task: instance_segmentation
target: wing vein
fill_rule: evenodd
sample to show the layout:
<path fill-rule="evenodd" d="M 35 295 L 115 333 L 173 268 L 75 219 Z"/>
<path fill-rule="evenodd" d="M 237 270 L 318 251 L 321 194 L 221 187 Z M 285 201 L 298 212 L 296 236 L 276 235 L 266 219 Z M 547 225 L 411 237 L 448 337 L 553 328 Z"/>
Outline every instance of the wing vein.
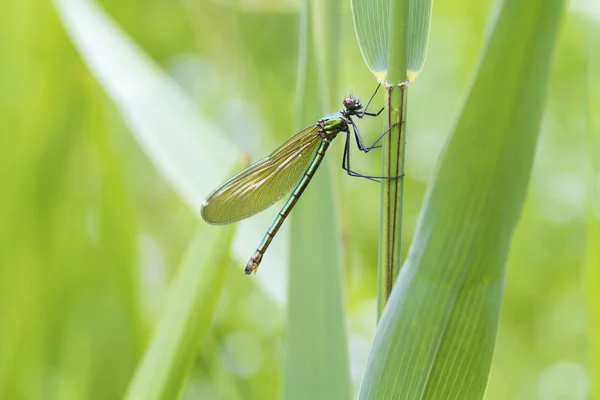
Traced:
<path fill-rule="evenodd" d="M 206 221 L 212 224 L 226 224 L 238 221 L 260 212 L 274 203 L 282 197 L 296 185 L 313 160 L 322 137 L 318 136 L 319 126 L 315 124 L 299 132 L 266 157 L 258 161 L 233 177 L 212 192 L 207 198 L 201 210 L 202 216 Z"/>

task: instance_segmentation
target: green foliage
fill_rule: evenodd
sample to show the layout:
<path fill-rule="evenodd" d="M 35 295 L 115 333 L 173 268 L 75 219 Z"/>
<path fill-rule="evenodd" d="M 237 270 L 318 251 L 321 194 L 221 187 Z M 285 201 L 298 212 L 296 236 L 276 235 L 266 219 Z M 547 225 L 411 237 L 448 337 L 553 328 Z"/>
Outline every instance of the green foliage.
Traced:
<path fill-rule="evenodd" d="M 600 31 L 598 27 L 594 27 L 588 20 L 577 28 L 583 55 L 583 72 L 580 77 L 583 96 L 583 101 L 587 155 L 591 162 L 586 181 L 588 187 L 587 212 L 586 263 L 587 271 L 586 275 L 587 281 L 588 308 L 590 316 L 591 333 L 600 332 L 600 300 L 597 295 L 600 291 L 600 252 L 597 247 L 600 242 L 600 115 L 596 112 L 600 107 L 600 76 L 596 72 L 600 67 L 600 44 L 596 39 Z M 591 376 L 594 382 L 598 382 L 600 378 L 600 341 L 591 339 L 591 361 L 592 369 Z M 600 394 L 600 388 L 597 384 L 593 386 L 592 398 L 598 398 Z"/>
<path fill-rule="evenodd" d="M 225 263 L 233 234 L 233 225 L 216 231 L 205 227 L 193 238 L 166 296 L 161 318 L 157 323 L 155 334 L 131 382 L 125 399 L 171 399 L 177 397 L 191 368 L 198 340 L 203 338 L 208 330 L 222 289 L 226 269 L 221 266 Z"/>
<path fill-rule="evenodd" d="M 178 354 L 177 370 L 155 364 L 144 380 L 164 375 L 181 386 L 181 398 L 269 399 L 302 395 L 294 384 L 310 381 L 312 395 L 327 385 L 330 396 L 353 397 L 348 385 L 348 367 L 356 390 L 374 337 L 379 203 L 379 187 L 374 182 L 346 177 L 340 170 L 341 144 L 334 142 L 325 162 L 294 213 L 293 243 L 279 234 L 256 277 L 244 277 L 242 269 L 276 212 L 275 208 L 238 225 L 229 256 L 208 272 L 200 261 L 193 269 L 184 254 L 208 255 L 200 244 L 190 244 L 196 229 L 220 242 L 210 248 L 223 254 L 229 246 L 227 227 L 198 227 L 199 204 L 212 188 L 228 177 L 241 149 L 261 158 L 296 131 L 301 122 L 312 122 L 324 112 L 337 111 L 349 90 L 365 99 L 376 86 L 371 73 L 361 60 L 348 3 L 328 3 L 320 14 L 300 13 L 294 2 L 248 1 L 101 1 L 102 13 L 92 2 L 77 0 L 0 2 L 0 86 L 0 116 L 4 128 L 0 138 L 0 398 L 110 399 L 123 397 L 145 358 L 152 359 L 154 338 L 166 331 L 184 350 L 160 346 L 166 359 Z M 593 231 L 598 219 L 588 182 L 597 182 L 598 153 L 592 149 L 600 117 L 598 75 L 598 21 L 573 13 L 565 20 L 551 73 L 535 162 L 525 204 L 510 247 L 499 328 L 486 399 L 587 398 L 592 382 L 590 348 L 599 348 L 588 309 L 597 316 L 598 304 L 592 278 L 597 270 Z M 403 249 L 409 248 L 433 164 L 469 89 L 493 1 L 438 2 L 433 12 L 427 62 L 410 92 L 406 171 Z M 204 312 L 189 338 L 179 324 L 164 329 L 171 304 L 167 297 L 184 270 L 195 272 L 209 285 L 213 272 L 223 284 L 192 294 L 217 304 L 214 313 Z M 467 202 L 456 205 L 460 212 L 492 184 L 510 188 L 497 196 L 522 196 L 523 176 L 517 173 L 516 157 L 486 185 L 466 185 L 478 176 L 454 175 L 462 161 L 447 170 Z M 304 81 L 298 81 L 298 17 L 336 21 L 339 36 L 330 22 L 312 27 L 305 62 L 309 66 Z M 488 123 L 475 144 L 493 145 L 515 132 Z M 491 108 L 470 101 L 465 109 L 478 109 L 484 117 L 497 107 L 503 112 L 516 107 L 503 92 Z M 423 224 L 434 219 L 432 194 L 415 243 L 425 246 Z M 488 172 L 491 159 L 465 157 L 476 171 Z M 381 122 L 361 120 L 361 133 L 381 132 Z M 288 246 L 296 263 L 287 293 Z M 501 218 L 485 214 L 486 227 L 506 226 Z M 513 38 L 509 44 L 523 50 L 531 37 Z M 467 131 L 463 114 L 452 138 Z M 584 46 L 579 32 L 585 21 L 590 30 Z M 527 73 L 537 77 L 541 67 L 527 64 Z M 307 90 L 301 102 L 296 96 L 296 85 Z M 520 2 L 526 16 L 534 3 Z M 531 143 L 517 154 L 531 154 Z M 433 185 L 443 184 L 441 169 Z"/>
<path fill-rule="evenodd" d="M 324 161 L 294 210 L 292 218 L 290 255 L 287 314 L 287 332 L 285 338 L 285 350 L 283 393 L 284 399 L 348 399 L 351 391 L 345 321 L 342 293 L 342 274 L 340 260 L 339 230 L 336 213 L 331 154 L 327 154 Z M 315 123 L 315 115 L 324 115 L 330 106 L 329 94 L 338 90 L 333 70 L 322 66 L 336 64 L 331 60 L 338 39 L 332 26 L 337 24 L 335 1 L 328 0 L 319 2 L 304 1 L 301 12 L 303 16 L 299 48 L 299 73 L 305 86 L 299 88 L 297 101 L 300 123 L 298 128 Z"/>
<path fill-rule="evenodd" d="M 536 1 L 525 10 L 519 0 L 508 0 L 503 2 L 490 35 L 474 82 L 456 126 L 439 160 L 434 180 L 428 192 L 409 254 L 379 324 L 360 393 L 360 398 L 438 399 L 443 398 L 482 399 L 486 388 L 500 314 L 506 262 L 512 237 L 524 201 L 535 153 L 551 61 L 563 6 L 563 1 Z"/>
<path fill-rule="evenodd" d="M 397 30 L 402 24 L 398 24 L 399 20 L 391 20 L 398 17 L 398 13 L 394 11 L 395 4 L 407 3 L 408 12 L 403 15 L 403 22 L 406 22 L 409 36 L 408 43 L 405 49 L 407 54 L 408 78 L 411 82 L 415 80 L 422 69 L 425 62 L 428 43 L 432 4 L 432 0 L 411 0 L 390 2 L 389 0 L 351 0 L 354 25 L 360 49 L 365 62 L 373 74 L 381 81 L 386 77 L 388 71 L 390 51 L 400 50 L 405 46 L 395 42 L 390 44 L 390 29 Z"/>

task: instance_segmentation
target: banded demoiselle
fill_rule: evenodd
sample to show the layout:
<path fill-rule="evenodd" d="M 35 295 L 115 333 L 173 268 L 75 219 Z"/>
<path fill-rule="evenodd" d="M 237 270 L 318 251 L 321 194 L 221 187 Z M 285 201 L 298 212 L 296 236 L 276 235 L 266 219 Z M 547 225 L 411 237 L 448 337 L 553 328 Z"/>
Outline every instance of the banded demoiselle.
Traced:
<path fill-rule="evenodd" d="M 350 176 L 362 177 L 374 180 L 383 179 L 394 179 L 399 177 L 391 177 L 364 175 L 350 169 L 350 155 L 351 127 L 359 149 L 365 153 L 378 146 L 378 143 L 389 130 L 385 131 L 370 147 L 365 145 L 352 118 L 354 116 L 361 119 L 365 116 L 378 116 L 383 109 L 376 113 L 370 113 L 366 111 L 377 90 L 376 90 L 364 110 L 359 100 L 351 96 L 343 100 L 344 109 L 339 112 L 324 116 L 316 123 L 302 130 L 292 137 L 268 156 L 258 161 L 231 178 L 216 189 L 205 199 L 201 209 L 201 216 L 208 223 L 217 225 L 233 223 L 249 217 L 269 207 L 293 188 L 292 193 L 268 230 L 255 252 L 245 267 L 245 274 L 256 272 L 269 245 L 316 172 L 332 140 L 341 132 L 346 133 L 346 138 L 342 166 Z"/>

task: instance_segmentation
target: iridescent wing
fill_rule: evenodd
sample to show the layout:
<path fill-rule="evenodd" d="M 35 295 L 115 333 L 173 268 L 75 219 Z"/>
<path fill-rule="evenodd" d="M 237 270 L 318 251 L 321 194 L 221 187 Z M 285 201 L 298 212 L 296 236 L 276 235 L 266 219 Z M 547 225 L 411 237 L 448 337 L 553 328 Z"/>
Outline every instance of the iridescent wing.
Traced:
<path fill-rule="evenodd" d="M 227 181 L 211 193 L 204 202 L 201 209 L 201 214 L 204 220 L 212 224 L 226 224 L 242 220 L 259 212 L 273 204 L 293 188 L 300 180 L 314 158 L 321 139 L 318 125 L 313 125 L 299 132 L 287 141 L 268 156 L 245 169 Z"/>

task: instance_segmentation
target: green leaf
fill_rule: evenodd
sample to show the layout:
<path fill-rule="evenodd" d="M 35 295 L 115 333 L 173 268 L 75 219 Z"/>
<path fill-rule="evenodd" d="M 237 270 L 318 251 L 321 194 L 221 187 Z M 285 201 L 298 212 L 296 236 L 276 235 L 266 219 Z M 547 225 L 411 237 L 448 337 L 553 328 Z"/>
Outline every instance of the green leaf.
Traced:
<path fill-rule="evenodd" d="M 364 60 L 368 67 L 380 82 L 387 77 L 389 40 L 390 0 L 352 0 L 351 2 L 354 25 L 360 49 Z M 408 25 L 408 53 L 407 64 L 409 81 L 415 81 L 424 64 L 427 50 L 432 4 L 432 0 L 409 0 Z"/>
<path fill-rule="evenodd" d="M 476 77 L 459 119 L 438 163 L 433 183 L 429 188 L 410 251 L 379 324 L 360 390 L 360 399 L 398 398 L 403 399 L 437 399 L 444 398 L 481 399 L 485 391 L 494 348 L 501 305 L 505 265 L 512 237 L 525 197 L 536 147 L 550 65 L 564 3 L 560 0 L 532 0 L 526 4 L 519 0 L 507 0 L 499 3 L 493 28 L 487 42 Z"/>
<path fill-rule="evenodd" d="M 288 400 L 309 398 L 313 399 L 342 400 L 350 398 L 351 391 L 344 309 L 343 305 L 339 233 L 335 203 L 335 186 L 333 182 L 332 157 L 334 152 L 330 151 L 294 209 L 291 231 L 290 269 L 289 274 L 288 320 L 283 397 Z M 329 51 L 336 48 L 336 29 L 321 29 L 322 24 L 338 27 L 336 0 L 323 2 L 305 0 L 301 12 L 299 74 L 298 98 L 299 110 L 303 118 L 302 125 L 313 123 L 330 107 L 328 93 L 337 93 L 336 74 L 328 66 Z M 314 15 L 327 16 L 325 21 Z"/>
<path fill-rule="evenodd" d="M 227 269 L 225 267 L 229 248 L 234 232 L 234 224 L 223 227 L 213 228 L 202 226 L 191 242 L 175 277 L 169 288 L 161 317 L 158 322 L 154 336 L 131 382 L 126 395 L 126 399 L 176 399 L 189 372 L 192 367 L 197 347 L 210 326 Z"/>

